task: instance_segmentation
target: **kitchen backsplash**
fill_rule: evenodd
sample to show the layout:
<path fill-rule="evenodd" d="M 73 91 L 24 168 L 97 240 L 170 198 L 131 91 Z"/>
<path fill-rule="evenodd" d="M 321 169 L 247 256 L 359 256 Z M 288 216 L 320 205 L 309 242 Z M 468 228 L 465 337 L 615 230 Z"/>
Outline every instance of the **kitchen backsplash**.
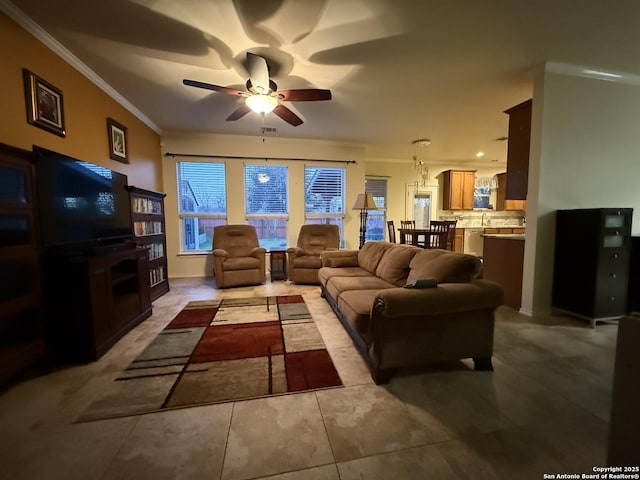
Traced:
<path fill-rule="evenodd" d="M 460 210 L 439 211 L 439 220 L 457 220 L 457 228 L 485 227 L 498 227 L 502 226 L 507 227 L 525 226 L 525 211 L 502 211 L 484 210 L 480 211 Z"/>

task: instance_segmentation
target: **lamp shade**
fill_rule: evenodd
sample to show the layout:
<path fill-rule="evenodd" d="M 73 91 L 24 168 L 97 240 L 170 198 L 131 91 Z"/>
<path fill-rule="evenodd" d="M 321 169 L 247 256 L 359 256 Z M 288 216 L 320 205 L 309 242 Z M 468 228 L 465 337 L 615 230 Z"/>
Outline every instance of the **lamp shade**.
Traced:
<path fill-rule="evenodd" d="M 354 210 L 377 210 L 377 207 L 374 201 L 373 196 L 369 193 L 363 193 L 359 194 L 354 205 L 352 208 Z"/>

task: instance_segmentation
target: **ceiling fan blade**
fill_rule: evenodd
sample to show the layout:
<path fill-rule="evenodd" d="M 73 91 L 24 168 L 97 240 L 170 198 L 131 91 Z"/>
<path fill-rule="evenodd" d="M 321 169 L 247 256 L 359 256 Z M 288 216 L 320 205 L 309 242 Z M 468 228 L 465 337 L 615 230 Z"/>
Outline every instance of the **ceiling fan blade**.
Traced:
<path fill-rule="evenodd" d="M 233 121 L 237 120 L 241 118 L 251 111 L 251 110 L 248 105 L 244 103 L 230 115 L 225 119 L 228 121 Z"/>
<path fill-rule="evenodd" d="M 263 57 L 247 52 L 247 66 L 252 86 L 255 88 L 262 88 L 264 93 L 269 92 L 269 73 L 267 63 Z"/>
<path fill-rule="evenodd" d="M 290 90 L 280 90 L 276 93 L 280 99 L 284 101 L 313 101 L 330 100 L 332 97 L 331 91 L 324 89 L 294 89 Z"/>
<path fill-rule="evenodd" d="M 302 124 L 303 120 L 298 117 L 295 113 L 288 108 L 281 104 L 278 104 L 273 111 L 274 115 L 275 114 L 285 121 L 293 126 L 298 126 Z"/>
<path fill-rule="evenodd" d="M 216 85 L 187 79 L 183 79 L 183 84 L 190 86 L 211 90 L 233 95 L 246 96 L 246 92 L 241 91 L 233 88 L 225 87 Z"/>

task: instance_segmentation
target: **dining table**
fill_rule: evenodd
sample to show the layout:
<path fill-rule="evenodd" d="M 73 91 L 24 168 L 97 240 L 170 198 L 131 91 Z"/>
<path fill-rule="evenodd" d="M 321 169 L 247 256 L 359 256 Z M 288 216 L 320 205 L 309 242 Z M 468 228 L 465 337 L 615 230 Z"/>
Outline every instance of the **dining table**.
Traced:
<path fill-rule="evenodd" d="M 400 244 L 408 244 L 418 246 L 424 248 L 435 248 L 446 249 L 448 232 L 438 232 L 431 230 L 428 228 L 398 228 Z"/>

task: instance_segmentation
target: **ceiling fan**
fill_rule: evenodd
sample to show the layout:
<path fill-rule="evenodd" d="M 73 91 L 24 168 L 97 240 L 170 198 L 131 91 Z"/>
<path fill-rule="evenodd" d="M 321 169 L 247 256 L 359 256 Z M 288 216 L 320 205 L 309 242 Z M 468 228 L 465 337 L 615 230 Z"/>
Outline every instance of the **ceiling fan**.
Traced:
<path fill-rule="evenodd" d="M 285 101 L 297 102 L 302 101 L 315 101 L 328 100 L 332 98 L 330 90 L 322 89 L 300 89 L 278 90 L 277 85 L 269 77 L 269 72 L 266 60 L 261 56 L 247 52 L 247 67 L 250 77 L 246 83 L 247 92 L 231 88 L 187 79 L 183 79 L 184 85 L 196 87 L 244 97 L 246 101 L 228 117 L 226 121 L 236 121 L 251 111 L 264 115 L 271 112 L 293 126 L 297 126 L 303 123 L 302 119 L 291 110 L 281 103 Z"/>

